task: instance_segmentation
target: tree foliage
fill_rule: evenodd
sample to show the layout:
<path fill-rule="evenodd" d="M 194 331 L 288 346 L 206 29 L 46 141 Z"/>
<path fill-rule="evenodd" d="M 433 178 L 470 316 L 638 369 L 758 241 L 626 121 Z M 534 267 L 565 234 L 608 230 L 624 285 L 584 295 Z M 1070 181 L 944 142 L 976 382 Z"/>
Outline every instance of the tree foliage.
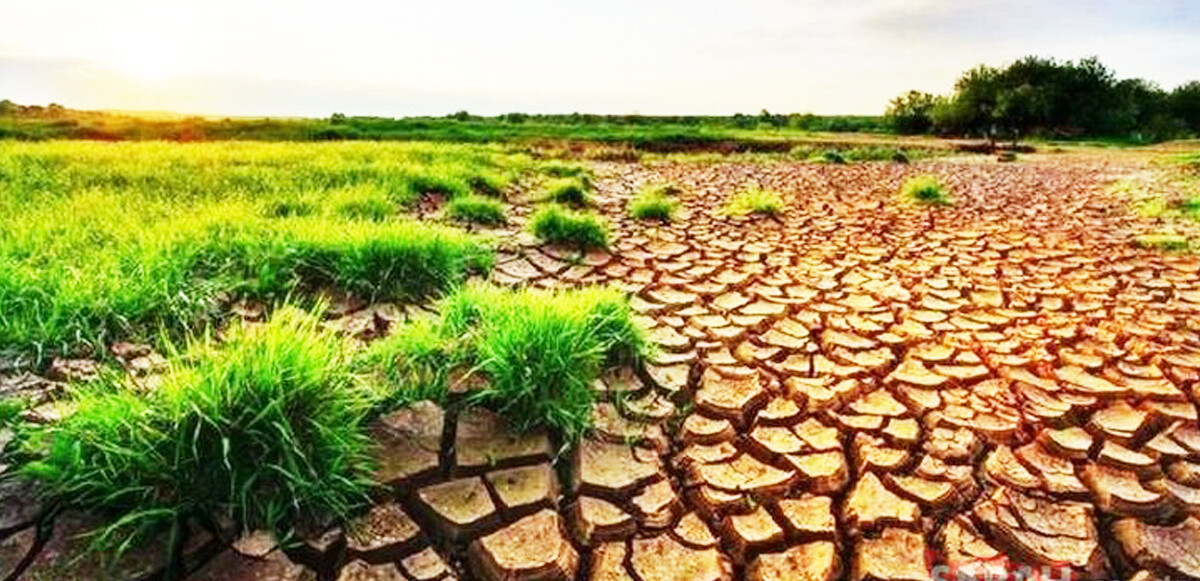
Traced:
<path fill-rule="evenodd" d="M 911 91 L 892 100 L 886 116 L 895 131 L 908 134 L 929 133 L 982 136 L 991 139 L 1011 138 L 1015 141 L 1026 136 L 1067 137 L 1094 136 L 1127 138 L 1140 141 L 1169 138 L 1200 130 L 1200 82 L 1185 84 L 1170 94 L 1152 82 L 1141 79 L 1120 79 L 1094 56 L 1073 62 L 1029 56 L 999 68 L 982 64 L 963 73 L 949 96 L 939 97 L 917 91 Z"/>

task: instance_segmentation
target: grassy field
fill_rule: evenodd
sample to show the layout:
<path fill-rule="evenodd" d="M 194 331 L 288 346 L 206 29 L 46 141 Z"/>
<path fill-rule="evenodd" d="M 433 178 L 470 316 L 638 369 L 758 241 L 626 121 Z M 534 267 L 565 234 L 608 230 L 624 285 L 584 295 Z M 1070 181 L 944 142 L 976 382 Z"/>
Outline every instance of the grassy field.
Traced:
<path fill-rule="evenodd" d="M 120 144 L 59 142 L 39 144 L 10 144 L 0 149 L 0 302 L 6 306 L 0 318 L 0 350 L 42 358 L 120 339 L 145 339 L 165 329 L 174 333 L 199 326 L 219 308 L 218 302 L 239 296 L 279 299 L 299 291 L 335 287 L 371 298 L 413 298 L 439 291 L 461 280 L 469 269 L 488 267 L 489 250 L 461 231 L 417 225 L 401 213 L 427 193 L 453 198 L 498 191 L 535 166 L 530 157 L 487 146 L 356 143 L 330 144 Z"/>

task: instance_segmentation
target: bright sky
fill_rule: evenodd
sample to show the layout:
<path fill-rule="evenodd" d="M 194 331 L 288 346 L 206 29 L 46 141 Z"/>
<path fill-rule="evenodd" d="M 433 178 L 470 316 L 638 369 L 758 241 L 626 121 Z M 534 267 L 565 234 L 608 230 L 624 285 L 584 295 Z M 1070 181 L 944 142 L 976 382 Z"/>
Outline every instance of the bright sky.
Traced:
<path fill-rule="evenodd" d="M 727 114 L 757 111 L 878 114 L 892 97 L 911 88 L 947 93 L 960 72 L 979 63 L 1001 64 L 1028 54 L 1074 59 L 1094 54 L 1123 77 L 1145 77 L 1169 89 L 1200 76 L 1200 9 L 1193 0 L 429 0 L 289 0 L 0 0 L 0 96 L 21 103 L 60 103 L 73 108 L 151 110 L 230 115 L 325 116 L 333 112 L 390 116 L 444 114 L 463 109 L 484 115 L 514 111 L 668 114 Z"/>

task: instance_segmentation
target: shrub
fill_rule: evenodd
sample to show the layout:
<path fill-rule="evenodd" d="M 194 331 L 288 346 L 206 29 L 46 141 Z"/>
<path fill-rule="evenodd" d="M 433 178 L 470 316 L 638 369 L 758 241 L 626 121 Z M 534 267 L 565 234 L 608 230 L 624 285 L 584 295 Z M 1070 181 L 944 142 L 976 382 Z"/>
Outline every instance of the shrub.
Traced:
<path fill-rule="evenodd" d="M 910 162 L 909 156 L 905 152 L 901 150 L 896 150 L 892 156 L 892 161 L 896 163 L 905 164 Z"/>
<path fill-rule="evenodd" d="M 742 191 L 734 195 L 727 203 L 724 210 L 726 214 L 736 216 L 744 216 L 754 214 L 768 216 L 777 216 L 783 213 L 783 202 L 777 192 L 754 187 Z"/>
<path fill-rule="evenodd" d="M 573 178 L 564 178 L 552 181 L 545 188 L 542 200 L 575 206 L 581 206 L 588 205 L 591 201 L 589 193 L 590 185 L 586 180 L 577 177 Z"/>
<path fill-rule="evenodd" d="M 506 220 L 504 205 L 499 201 L 479 196 L 473 195 L 453 199 L 448 203 L 446 208 L 447 216 L 454 220 L 489 225 L 503 224 Z"/>
<path fill-rule="evenodd" d="M 372 464 L 363 424 L 374 400 L 349 372 L 346 346 L 310 315 L 285 307 L 262 329 L 234 334 L 224 346 L 195 343 L 165 377 L 161 388 L 144 396 L 119 381 L 79 394 L 75 412 L 56 424 L 46 425 L 32 436 L 48 444 L 46 457 L 26 466 L 26 472 L 44 481 L 53 495 L 72 509 L 109 511 L 116 517 L 95 539 L 95 547 L 121 552 L 156 534 L 178 534 L 189 518 L 211 523 L 231 519 L 241 530 L 268 529 L 285 539 L 294 525 L 345 516 L 366 499 Z"/>
<path fill-rule="evenodd" d="M 925 175 L 908 179 L 901 188 L 901 196 L 911 202 L 922 205 L 948 206 L 953 203 L 945 186 L 934 176 Z"/>
<path fill-rule="evenodd" d="M 377 188 L 369 186 L 358 186 L 337 190 L 331 193 L 329 199 L 332 213 L 336 216 L 345 219 L 381 221 L 393 216 L 396 212 L 395 208 L 385 193 Z"/>
<path fill-rule="evenodd" d="M 570 441 L 576 440 L 589 426 L 593 398 L 592 385 L 606 365 L 635 361 L 643 355 L 646 348 L 644 334 L 634 322 L 632 312 L 623 296 L 615 291 L 599 288 L 557 293 L 534 290 L 509 291 L 492 287 L 469 286 L 450 296 L 442 304 L 444 335 L 456 337 L 469 337 L 471 358 L 486 380 L 486 386 L 470 394 L 469 401 L 492 408 L 507 416 L 520 429 L 549 428 L 558 432 Z"/>
<path fill-rule="evenodd" d="M 637 219 L 670 221 L 677 206 L 677 202 L 663 193 L 665 188 L 652 186 L 643 189 L 630 203 L 629 208 L 630 215 Z"/>
<path fill-rule="evenodd" d="M 573 246 L 581 250 L 600 248 L 606 248 L 608 244 L 608 230 L 601 217 L 591 214 L 571 211 L 555 205 L 542 207 L 531 219 L 530 226 L 533 233 L 545 242 Z"/>

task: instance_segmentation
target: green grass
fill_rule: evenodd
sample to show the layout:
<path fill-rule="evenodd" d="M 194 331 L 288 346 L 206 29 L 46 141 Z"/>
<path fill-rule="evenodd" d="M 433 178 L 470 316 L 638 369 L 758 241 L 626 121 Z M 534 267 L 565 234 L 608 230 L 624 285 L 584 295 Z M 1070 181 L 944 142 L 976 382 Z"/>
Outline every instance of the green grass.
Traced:
<path fill-rule="evenodd" d="M 591 204 L 590 188 L 590 181 L 584 177 L 572 177 L 570 178 L 559 178 L 548 183 L 545 187 L 541 200 L 579 207 Z"/>
<path fill-rule="evenodd" d="M 530 229 L 541 240 L 548 243 L 570 246 L 582 250 L 607 248 L 609 236 L 608 228 L 600 216 L 589 213 L 572 211 L 556 205 L 546 205 L 537 211 L 530 220 Z"/>
<path fill-rule="evenodd" d="M 671 196 L 679 192 L 676 186 L 669 184 L 656 184 L 644 187 L 635 198 L 630 201 L 629 208 L 630 215 L 636 219 L 670 221 L 675 213 L 678 204 Z"/>
<path fill-rule="evenodd" d="M 936 206 L 948 206 L 953 204 L 948 188 L 934 176 L 924 175 L 914 177 L 905 181 L 900 190 L 901 197 L 908 201 L 919 205 Z"/>
<path fill-rule="evenodd" d="M 350 373 L 350 356 L 342 340 L 323 329 L 318 318 L 284 307 L 262 328 L 233 335 L 223 344 L 196 342 L 175 360 L 160 389 L 144 395 L 115 375 L 76 394 L 74 413 L 33 433 L 30 440 L 47 449 L 45 457 L 24 467 L 26 474 L 39 478 L 66 508 L 109 513 L 113 521 L 96 535 L 94 548 L 119 553 L 155 535 L 178 535 L 189 518 L 211 523 L 230 518 L 239 530 L 267 529 L 286 539 L 293 526 L 346 515 L 367 500 L 372 464 L 364 423 L 376 397 Z"/>
<path fill-rule="evenodd" d="M 1190 249 L 1190 241 L 1185 236 L 1169 232 L 1167 233 L 1160 233 L 1148 234 L 1136 236 L 1132 241 L 1135 247 L 1147 249 L 1153 249 L 1170 252 L 1184 251 Z"/>
<path fill-rule="evenodd" d="M 491 147 L 396 144 L 175 144 L 161 143 L 107 144 L 61 142 L 38 144 L 8 144 L 0 149 L 0 340 L 0 350 L 13 350 L 42 359 L 89 345 L 102 353 L 104 344 L 119 339 L 156 339 L 161 326 L 174 333 L 202 328 L 220 308 L 220 297 L 242 295 L 273 299 L 317 287 L 336 286 L 381 299 L 402 299 L 436 294 L 462 280 L 470 269 L 488 266 L 490 253 L 480 242 L 456 230 L 421 225 L 392 214 L 424 191 L 468 192 L 472 177 L 532 170 L 533 162 L 526 156 Z"/>
<path fill-rule="evenodd" d="M 336 217 L 349 220 L 363 220 L 382 221 L 397 214 L 397 208 L 389 199 L 387 195 L 377 187 L 368 186 L 355 186 L 335 190 L 329 193 L 328 202 L 331 206 L 331 212 Z"/>
<path fill-rule="evenodd" d="M 591 174 L 587 167 L 577 164 L 569 163 L 557 160 L 552 160 L 541 164 L 539 168 L 541 172 L 547 175 L 560 178 L 575 177 L 589 179 Z"/>
<path fill-rule="evenodd" d="M 532 290 L 511 291 L 479 286 L 469 286 L 447 298 L 442 305 L 444 331 L 453 336 L 472 337 L 470 350 L 476 368 L 487 380 L 486 387 L 470 394 L 469 401 L 495 409 L 510 418 L 520 430 L 547 427 L 573 441 L 581 436 L 590 423 L 590 413 L 593 400 L 592 384 L 606 365 L 637 360 L 646 350 L 644 335 L 633 321 L 632 312 L 623 296 L 614 291 L 597 288 L 560 293 Z"/>
<path fill-rule="evenodd" d="M 615 364 L 635 364 L 648 350 L 644 332 L 637 327 L 624 296 L 613 290 L 596 287 L 582 290 L 555 292 L 529 289 L 509 290 L 489 286 L 467 285 L 439 302 L 441 317 L 436 321 L 422 321 L 400 327 L 394 334 L 373 344 L 359 359 L 356 368 L 386 386 L 382 397 L 386 408 L 424 399 L 444 400 L 451 376 L 476 375 L 486 387 L 469 393 L 467 402 L 492 408 L 507 416 L 519 430 L 549 429 L 573 442 L 590 426 L 590 411 L 593 400 L 592 384 L 604 368 Z"/>
<path fill-rule="evenodd" d="M 506 219 L 504 204 L 496 200 L 476 195 L 453 198 L 446 206 L 447 216 L 453 220 L 488 225 L 496 225 L 504 223 Z"/>
<path fill-rule="evenodd" d="M 741 216 L 756 215 L 773 217 L 783 214 L 784 207 L 781 197 L 777 192 L 756 187 L 751 187 L 738 192 L 729 199 L 724 208 L 724 213 L 734 216 Z"/>

